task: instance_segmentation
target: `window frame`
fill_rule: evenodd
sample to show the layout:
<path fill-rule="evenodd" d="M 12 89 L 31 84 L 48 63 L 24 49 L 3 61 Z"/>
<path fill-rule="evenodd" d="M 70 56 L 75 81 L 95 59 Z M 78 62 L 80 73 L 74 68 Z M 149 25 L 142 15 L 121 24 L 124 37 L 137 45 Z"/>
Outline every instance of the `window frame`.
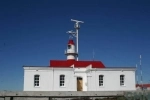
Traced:
<path fill-rule="evenodd" d="M 120 75 L 120 86 L 125 86 L 125 75 L 121 74 L 123 75 Z M 122 76 L 123 76 L 123 77 L 122 78 Z"/>
<path fill-rule="evenodd" d="M 103 87 L 104 86 L 104 75 L 99 75 L 99 87 Z M 101 76 L 102 76 L 102 77 Z M 100 78 L 101 77 L 101 78 Z"/>
<path fill-rule="evenodd" d="M 34 87 L 40 87 L 40 76 L 41 75 L 38 74 L 34 75 Z M 36 80 L 36 75 L 38 78 L 38 80 Z"/>
<path fill-rule="evenodd" d="M 62 74 L 60 75 L 59 76 L 59 86 L 61 87 L 65 87 L 65 76 L 66 75 Z M 62 76 L 62 80 L 61 78 Z"/>

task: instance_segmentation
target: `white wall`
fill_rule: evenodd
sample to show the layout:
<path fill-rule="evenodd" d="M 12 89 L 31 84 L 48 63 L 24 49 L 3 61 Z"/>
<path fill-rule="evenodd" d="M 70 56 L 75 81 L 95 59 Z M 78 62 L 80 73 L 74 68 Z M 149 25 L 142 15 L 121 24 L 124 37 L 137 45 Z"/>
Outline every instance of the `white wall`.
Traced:
<path fill-rule="evenodd" d="M 121 91 L 132 90 L 136 90 L 135 85 L 135 71 L 93 71 L 89 72 L 91 76 L 88 77 L 88 91 Z M 125 75 L 125 86 L 120 86 L 120 75 L 123 75 L 121 74 Z M 100 88 L 99 83 L 99 75 L 104 75 L 104 86 L 101 86 Z"/>
<path fill-rule="evenodd" d="M 62 68 L 55 68 L 55 69 L 47 67 L 46 68 L 38 67 L 40 68 L 28 67 L 30 68 L 25 68 L 24 73 L 24 91 L 77 91 L 77 77 L 82 77 L 83 79 L 83 91 L 121 91 L 132 90 L 136 90 L 135 85 L 135 71 L 133 70 L 123 70 L 123 71 L 113 68 L 109 70 L 108 71 L 106 67 L 105 69 L 92 70 L 87 73 L 85 72 L 87 72 L 85 68 Z M 34 75 L 36 75 L 36 74 L 40 75 L 40 87 L 34 87 Z M 61 75 L 65 75 L 65 85 L 64 87 L 60 87 L 59 80 L 59 76 Z M 100 87 L 99 84 L 99 75 L 104 75 L 104 86 Z M 125 86 L 120 86 L 120 75 L 123 75 L 121 74 L 125 75 Z"/>
<path fill-rule="evenodd" d="M 76 83 L 76 77 L 74 76 L 74 72 L 72 68 L 68 69 L 64 69 L 54 68 L 56 69 L 50 68 L 42 69 L 36 70 L 39 68 L 37 68 L 31 67 L 33 68 L 26 68 L 24 71 L 24 91 L 75 91 L 77 90 Z M 38 87 L 34 87 L 34 75 L 40 75 L 40 86 Z M 64 87 L 60 87 L 59 80 L 59 76 L 63 74 L 64 76 L 65 74 L 65 85 Z"/>
<path fill-rule="evenodd" d="M 69 70 L 55 69 L 54 72 L 54 91 L 76 91 L 76 77 L 74 77 L 74 73 L 73 69 Z M 64 87 L 60 87 L 59 82 L 59 76 L 61 75 L 65 75 L 65 86 Z"/>
<path fill-rule="evenodd" d="M 52 70 L 37 70 L 39 71 L 35 70 L 25 70 L 24 73 L 24 91 L 51 91 L 52 89 L 52 85 L 53 87 L 52 82 L 53 76 L 52 78 L 53 75 Z M 37 75 L 35 74 L 40 75 L 40 86 L 38 87 L 34 87 L 34 75 Z"/>

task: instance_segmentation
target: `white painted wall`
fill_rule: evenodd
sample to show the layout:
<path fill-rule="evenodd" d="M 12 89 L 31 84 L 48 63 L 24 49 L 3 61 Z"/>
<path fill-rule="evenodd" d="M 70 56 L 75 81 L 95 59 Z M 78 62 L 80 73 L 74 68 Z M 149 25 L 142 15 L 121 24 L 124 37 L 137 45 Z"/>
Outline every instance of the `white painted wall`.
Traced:
<path fill-rule="evenodd" d="M 90 76 L 88 76 L 88 91 L 121 91 L 132 90 L 136 90 L 135 83 L 135 71 L 102 71 L 98 70 L 100 71 L 93 71 L 89 72 L 90 74 Z M 120 75 L 123 75 L 121 74 L 125 75 L 125 86 L 120 86 Z M 99 86 L 99 75 L 104 75 L 104 86 Z"/>
<path fill-rule="evenodd" d="M 66 49 L 68 50 L 66 52 L 67 56 L 67 60 L 74 59 L 75 59 L 75 54 L 74 56 L 75 52 L 76 54 L 75 45 L 71 44 L 68 44 L 72 47 Z"/>
<path fill-rule="evenodd" d="M 49 68 L 47 67 L 46 69 L 42 69 L 36 70 L 39 68 L 31 67 L 33 68 L 29 67 L 31 68 L 25 68 L 24 73 L 24 89 L 22 90 L 27 91 L 76 91 L 76 77 L 74 76 L 74 72 L 72 68 L 68 69 L 63 69 L 55 68 L 57 69 Z M 34 75 L 40 75 L 40 86 L 38 87 L 34 87 Z M 64 76 L 65 74 L 65 85 L 64 87 L 60 87 L 59 82 L 59 76 L 63 74 Z"/>
<path fill-rule="evenodd" d="M 55 69 L 47 67 L 46 68 L 40 67 L 27 67 L 29 68 L 24 68 L 24 91 L 77 91 L 77 77 L 82 77 L 83 79 L 83 91 L 121 91 L 132 90 L 136 90 L 135 85 L 135 71 L 132 69 L 131 71 L 128 67 L 129 70 L 119 70 L 114 68 L 107 70 L 107 68 L 103 69 L 93 70 L 93 68 L 90 72 L 88 68 L 88 72 L 85 68 L 63 68 L 55 68 Z M 34 87 L 34 75 L 36 75 L 36 74 L 40 75 L 40 87 Z M 60 87 L 59 84 L 59 76 L 61 75 L 65 75 L 65 85 L 64 87 Z M 104 86 L 100 87 L 99 86 L 99 75 L 104 75 Z M 121 74 L 125 75 L 125 86 L 120 86 L 120 75 L 123 75 Z"/>
<path fill-rule="evenodd" d="M 53 87 L 52 83 L 53 79 L 52 70 L 25 70 L 24 73 L 24 91 L 51 91 L 52 89 L 52 85 Z M 34 75 L 37 75 L 35 74 L 40 75 L 40 86 L 38 87 L 34 87 Z"/>
<path fill-rule="evenodd" d="M 76 91 L 76 77 L 74 77 L 74 73 L 73 69 L 69 70 L 55 69 L 54 72 L 54 90 L 52 91 Z M 64 87 L 60 87 L 59 82 L 59 76 L 61 75 L 65 75 L 65 86 Z"/>

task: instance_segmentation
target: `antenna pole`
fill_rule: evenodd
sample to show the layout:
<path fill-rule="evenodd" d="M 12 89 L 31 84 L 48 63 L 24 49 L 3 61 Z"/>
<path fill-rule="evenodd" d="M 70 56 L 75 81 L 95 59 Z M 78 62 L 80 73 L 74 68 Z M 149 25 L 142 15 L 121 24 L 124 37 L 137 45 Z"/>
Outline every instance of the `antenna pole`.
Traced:
<path fill-rule="evenodd" d="M 74 27 L 76 30 L 76 49 L 77 55 L 78 53 L 78 38 L 79 40 L 78 36 L 78 32 L 80 28 L 79 22 L 80 23 L 85 23 L 82 21 L 80 21 L 72 19 L 70 20 L 75 22 L 75 26 Z M 78 60 L 78 55 L 77 56 L 77 62 Z"/>
<path fill-rule="evenodd" d="M 142 63 L 141 62 L 142 56 L 140 54 L 140 67 L 141 75 L 141 79 L 142 91 L 143 89 L 143 83 L 142 70 Z"/>
<path fill-rule="evenodd" d="M 94 62 L 95 53 L 93 48 L 93 60 Z"/>
<path fill-rule="evenodd" d="M 79 58 L 78 57 L 79 54 L 78 53 L 78 38 L 79 40 L 78 35 L 78 28 L 76 28 L 76 51 L 78 55 L 77 54 L 77 62 Z"/>

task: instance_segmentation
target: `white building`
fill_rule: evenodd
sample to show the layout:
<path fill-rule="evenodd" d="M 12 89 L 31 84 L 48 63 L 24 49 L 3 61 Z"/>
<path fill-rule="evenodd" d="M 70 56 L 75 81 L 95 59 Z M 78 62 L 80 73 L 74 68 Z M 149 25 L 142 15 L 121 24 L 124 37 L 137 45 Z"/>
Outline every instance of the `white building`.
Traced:
<path fill-rule="evenodd" d="M 109 68 L 105 67 L 103 63 L 100 61 L 76 61 L 76 58 L 77 54 L 75 48 L 75 46 L 73 40 L 69 40 L 67 50 L 65 53 L 67 56 L 67 60 L 51 60 L 50 62 L 50 66 L 45 67 L 43 66 L 40 67 L 36 66 L 24 66 L 24 91 L 123 91 L 136 90 L 135 81 L 135 68 L 128 68 L 130 67 L 122 68 L 124 67 L 118 68 Z"/>
<path fill-rule="evenodd" d="M 83 21 L 73 20 L 74 19 L 70 20 L 76 22 L 75 25 L 76 32 L 70 31 L 67 32 L 70 34 L 76 37 L 76 44 L 77 50 L 75 47 L 74 40 L 70 39 L 67 46 L 67 51 L 66 49 L 65 53 L 67 57 L 67 60 L 51 60 L 50 62 L 50 66 L 45 67 L 43 66 L 40 67 L 36 66 L 24 66 L 24 91 L 123 91 L 136 90 L 135 81 L 135 68 L 128 68 L 130 67 L 122 68 L 124 67 L 118 68 L 109 68 L 105 67 L 103 63 L 100 61 L 78 61 L 78 31 L 80 27 L 79 23 L 83 23 Z"/>

